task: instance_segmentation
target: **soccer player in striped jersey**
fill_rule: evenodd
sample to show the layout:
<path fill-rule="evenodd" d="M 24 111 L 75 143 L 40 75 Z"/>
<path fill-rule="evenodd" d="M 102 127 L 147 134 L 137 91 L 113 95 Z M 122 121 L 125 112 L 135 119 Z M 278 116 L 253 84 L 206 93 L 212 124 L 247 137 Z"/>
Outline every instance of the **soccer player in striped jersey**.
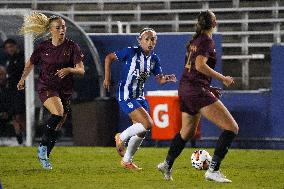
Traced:
<path fill-rule="evenodd" d="M 155 54 L 153 50 L 157 42 L 157 33 L 151 28 L 144 28 L 140 33 L 138 38 L 139 46 L 127 47 L 107 55 L 105 59 L 105 79 L 103 84 L 105 89 L 109 90 L 110 84 L 110 68 L 112 61 L 119 60 L 124 63 L 120 78 L 117 94 L 117 98 L 120 106 L 124 113 L 128 114 L 133 123 L 133 124 L 121 133 L 116 134 L 115 138 L 117 151 L 122 158 L 121 163 L 122 167 L 127 169 L 138 170 L 142 169 L 133 163 L 133 157 L 138 148 L 141 144 L 146 133 L 152 126 L 153 122 L 149 114 L 149 106 L 144 96 L 144 83 L 149 78 L 151 73 L 154 75 L 159 84 L 164 84 L 170 82 L 176 82 L 176 78 L 174 74 L 170 75 L 163 75 L 160 63 L 160 60 L 157 54 Z M 125 148 L 125 143 L 129 139 L 127 150 Z"/>

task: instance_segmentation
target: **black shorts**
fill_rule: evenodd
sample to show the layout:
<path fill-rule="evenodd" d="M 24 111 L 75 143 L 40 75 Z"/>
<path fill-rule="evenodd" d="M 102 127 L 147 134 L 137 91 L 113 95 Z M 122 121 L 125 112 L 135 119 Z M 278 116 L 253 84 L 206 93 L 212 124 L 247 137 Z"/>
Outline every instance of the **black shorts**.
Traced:
<path fill-rule="evenodd" d="M 12 115 L 22 114 L 25 113 L 26 109 L 25 102 L 25 94 L 24 90 L 19 91 L 17 90 L 10 90 L 9 94 L 10 96 L 10 104 L 9 113 Z"/>

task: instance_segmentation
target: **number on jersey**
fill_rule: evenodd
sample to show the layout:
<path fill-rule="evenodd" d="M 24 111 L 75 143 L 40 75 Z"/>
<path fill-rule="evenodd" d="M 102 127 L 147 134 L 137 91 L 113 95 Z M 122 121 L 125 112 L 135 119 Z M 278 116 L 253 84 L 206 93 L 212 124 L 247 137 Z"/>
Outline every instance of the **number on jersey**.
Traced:
<path fill-rule="evenodd" d="M 190 53 L 187 53 L 187 61 L 185 67 L 188 68 L 189 73 L 191 69 L 191 61 L 190 61 L 192 53 L 196 52 L 197 48 L 195 45 L 190 45 L 188 51 Z"/>

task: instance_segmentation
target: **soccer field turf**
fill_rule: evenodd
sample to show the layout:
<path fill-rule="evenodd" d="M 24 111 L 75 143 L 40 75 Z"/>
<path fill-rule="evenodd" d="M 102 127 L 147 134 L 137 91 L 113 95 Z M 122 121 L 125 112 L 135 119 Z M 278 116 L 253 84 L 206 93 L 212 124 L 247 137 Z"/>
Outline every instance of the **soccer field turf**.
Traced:
<path fill-rule="evenodd" d="M 66 188 L 70 189 L 101 188 L 109 189 L 114 188 L 138 189 L 151 188 L 155 189 L 192 188 L 234 188 L 238 189 L 267 188 L 271 189 L 284 188 L 284 150 L 231 150 L 223 162 L 222 167 L 223 173 L 234 182 L 227 185 L 204 180 L 204 171 L 198 171 L 191 167 L 189 158 L 194 149 L 186 148 L 176 162 L 173 169 L 173 175 L 174 181 L 170 182 L 163 180 L 161 173 L 156 170 L 157 164 L 163 160 L 167 152 L 167 148 L 141 148 L 138 152 L 135 158 L 135 162 L 144 169 L 142 171 L 136 172 L 125 170 L 120 167 L 120 158 L 116 152 L 115 148 L 87 147 L 56 147 L 53 152 L 51 159 L 53 170 L 49 171 L 42 169 L 36 157 L 36 147 L 0 147 L 0 177 L 3 189 L 17 189 L 15 188 L 27 189 L 52 188 L 57 189 Z M 213 154 L 213 149 L 209 149 L 209 153 Z"/>

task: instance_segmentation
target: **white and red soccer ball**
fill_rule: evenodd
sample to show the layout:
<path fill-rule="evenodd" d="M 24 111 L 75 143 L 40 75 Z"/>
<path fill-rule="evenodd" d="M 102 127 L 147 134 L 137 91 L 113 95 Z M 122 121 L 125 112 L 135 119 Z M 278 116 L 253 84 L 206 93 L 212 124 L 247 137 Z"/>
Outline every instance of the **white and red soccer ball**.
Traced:
<path fill-rule="evenodd" d="M 207 170 L 209 167 L 210 161 L 211 163 L 212 158 L 209 153 L 205 150 L 197 150 L 193 152 L 191 156 L 191 162 L 193 167 L 199 170 Z"/>

